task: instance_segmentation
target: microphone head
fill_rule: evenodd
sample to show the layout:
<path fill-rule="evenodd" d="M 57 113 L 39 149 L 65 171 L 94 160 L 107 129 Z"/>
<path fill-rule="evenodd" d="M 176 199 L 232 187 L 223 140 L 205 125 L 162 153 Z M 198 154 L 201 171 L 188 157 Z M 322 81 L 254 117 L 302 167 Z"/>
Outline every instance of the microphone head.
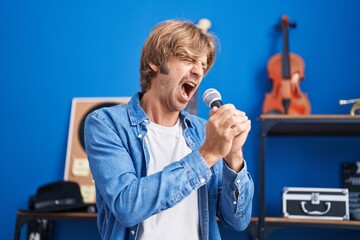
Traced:
<path fill-rule="evenodd" d="M 221 95 L 217 90 L 213 88 L 208 88 L 203 94 L 203 101 L 207 106 L 211 108 L 211 106 L 213 102 L 218 100 L 221 101 Z"/>

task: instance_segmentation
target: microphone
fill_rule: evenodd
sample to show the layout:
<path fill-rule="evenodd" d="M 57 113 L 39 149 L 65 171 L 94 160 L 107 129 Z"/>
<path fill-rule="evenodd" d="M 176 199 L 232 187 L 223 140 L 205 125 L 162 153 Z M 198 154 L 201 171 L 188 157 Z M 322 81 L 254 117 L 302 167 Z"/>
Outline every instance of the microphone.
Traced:
<path fill-rule="evenodd" d="M 208 107 L 212 108 L 216 106 L 217 107 L 221 107 L 223 104 L 221 100 L 221 95 L 217 90 L 213 88 L 208 88 L 203 94 L 203 101 Z"/>

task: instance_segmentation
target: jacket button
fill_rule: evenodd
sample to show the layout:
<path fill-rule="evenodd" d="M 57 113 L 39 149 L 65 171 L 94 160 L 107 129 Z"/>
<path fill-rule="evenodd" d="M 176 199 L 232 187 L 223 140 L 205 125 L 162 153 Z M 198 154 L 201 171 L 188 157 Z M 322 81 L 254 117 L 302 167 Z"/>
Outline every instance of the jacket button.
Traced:
<path fill-rule="evenodd" d="M 142 138 L 142 134 L 140 134 L 136 137 L 141 138 Z"/>
<path fill-rule="evenodd" d="M 133 230 L 132 229 L 130 233 L 133 235 L 135 234 L 135 231 Z"/>

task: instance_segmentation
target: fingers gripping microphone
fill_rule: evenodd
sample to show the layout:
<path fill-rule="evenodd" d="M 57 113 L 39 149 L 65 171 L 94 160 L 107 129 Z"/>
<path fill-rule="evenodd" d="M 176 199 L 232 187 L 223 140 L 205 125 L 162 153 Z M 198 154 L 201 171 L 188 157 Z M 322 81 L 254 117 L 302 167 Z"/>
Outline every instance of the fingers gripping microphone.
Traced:
<path fill-rule="evenodd" d="M 206 105 L 211 108 L 215 107 L 221 107 L 223 104 L 221 100 L 221 96 L 219 92 L 216 89 L 212 88 L 208 88 L 203 94 L 203 100 Z"/>

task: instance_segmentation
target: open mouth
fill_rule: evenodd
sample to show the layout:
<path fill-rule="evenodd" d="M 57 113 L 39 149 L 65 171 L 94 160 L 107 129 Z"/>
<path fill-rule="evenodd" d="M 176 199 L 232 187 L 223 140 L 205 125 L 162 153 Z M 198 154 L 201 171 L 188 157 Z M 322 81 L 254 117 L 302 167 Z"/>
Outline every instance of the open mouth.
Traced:
<path fill-rule="evenodd" d="M 184 98 L 187 100 L 189 100 L 193 94 L 195 92 L 196 88 L 197 85 L 195 83 L 191 82 L 184 82 L 182 86 L 182 90 Z"/>

